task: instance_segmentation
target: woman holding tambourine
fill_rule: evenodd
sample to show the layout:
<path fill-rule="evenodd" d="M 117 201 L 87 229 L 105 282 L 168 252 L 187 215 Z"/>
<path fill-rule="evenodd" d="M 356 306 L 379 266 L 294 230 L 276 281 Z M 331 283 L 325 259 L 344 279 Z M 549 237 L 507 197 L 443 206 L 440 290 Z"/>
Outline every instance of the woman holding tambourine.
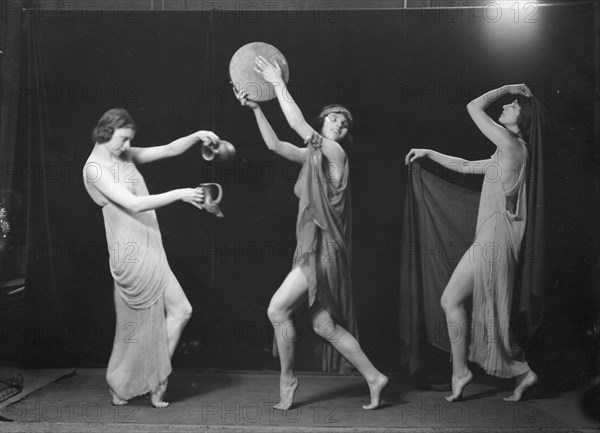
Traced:
<path fill-rule="evenodd" d="M 300 199 L 296 230 L 297 243 L 292 270 L 272 297 L 267 313 L 273 326 L 281 365 L 280 388 L 280 401 L 274 407 L 285 411 L 292 406 L 295 392 L 299 383 L 294 371 L 296 333 L 291 315 L 302 303 L 308 300 L 312 325 L 315 332 L 329 343 L 324 350 L 334 349 L 351 363 L 366 378 L 370 391 L 371 401 L 364 409 L 379 408 L 381 393 L 389 379 L 377 370 L 364 353 L 355 337 L 356 331 L 351 285 L 351 212 L 348 159 L 342 145 L 349 137 L 348 133 L 353 121 L 351 113 L 340 104 L 324 107 L 311 125 L 307 122 L 287 90 L 281 67 L 277 61 L 272 62 L 260 55 L 254 59 L 254 71 L 274 89 L 278 101 L 289 124 L 306 143 L 306 147 L 301 147 L 279 140 L 257 102 L 249 99 L 247 89 L 234 89 L 237 97 L 243 106 L 251 108 L 255 116 L 262 136 L 268 148 L 286 159 L 304 165 L 293 191 Z"/>

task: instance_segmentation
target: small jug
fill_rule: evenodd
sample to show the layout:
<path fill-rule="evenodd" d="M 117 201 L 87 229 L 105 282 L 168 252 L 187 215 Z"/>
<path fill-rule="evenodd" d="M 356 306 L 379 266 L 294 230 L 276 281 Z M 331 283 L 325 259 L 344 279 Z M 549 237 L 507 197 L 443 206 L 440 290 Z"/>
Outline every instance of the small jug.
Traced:
<path fill-rule="evenodd" d="M 236 152 L 234 147 L 229 141 L 221 140 L 217 143 L 212 143 L 210 142 L 202 145 L 202 154 L 203 158 L 207 161 L 211 161 L 214 159 L 217 161 L 224 161 L 234 157 Z"/>
<path fill-rule="evenodd" d="M 199 186 L 202 190 L 204 194 L 204 200 L 202 204 L 197 207 L 204 209 L 220 218 L 225 217 L 218 206 L 222 198 L 223 190 L 220 184 L 216 183 L 201 183 Z M 218 194 L 216 198 L 214 198 L 214 193 L 215 189 L 218 190 Z"/>

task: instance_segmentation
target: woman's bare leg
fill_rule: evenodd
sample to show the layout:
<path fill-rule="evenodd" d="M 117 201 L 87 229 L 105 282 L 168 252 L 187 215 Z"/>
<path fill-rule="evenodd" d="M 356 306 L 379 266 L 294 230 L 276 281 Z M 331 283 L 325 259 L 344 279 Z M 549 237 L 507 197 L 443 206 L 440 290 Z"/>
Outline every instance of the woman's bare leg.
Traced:
<path fill-rule="evenodd" d="M 365 378 L 369 386 L 371 401 L 369 405 L 362 406 L 367 410 L 379 408 L 381 394 L 388 382 L 388 378 L 377 370 L 370 361 L 362 350 L 357 340 L 346 330 L 342 327 L 334 323 L 330 314 L 326 311 L 321 309 L 313 314 L 312 318 L 313 328 L 316 333 L 325 339 L 361 373 Z"/>
<path fill-rule="evenodd" d="M 273 326 L 281 364 L 280 387 L 280 401 L 273 407 L 282 410 L 287 410 L 292 406 L 296 390 L 298 386 L 298 380 L 294 372 L 296 331 L 291 316 L 292 312 L 303 302 L 307 299 L 308 283 L 300 268 L 294 268 L 288 275 L 280 287 L 272 297 L 268 310 L 268 316 Z"/>
<path fill-rule="evenodd" d="M 184 327 L 190 319 L 192 312 L 192 308 L 183 290 L 174 276 L 165 289 L 164 297 L 166 317 L 167 340 L 169 355 L 171 359 L 175 350 Z M 167 378 L 165 378 L 155 389 L 151 391 L 151 401 L 154 407 L 159 408 L 167 407 L 169 403 L 163 400 L 167 387 Z"/>
<path fill-rule="evenodd" d="M 169 355 L 172 357 L 176 348 L 183 329 L 191 317 L 192 312 L 192 308 L 183 290 L 174 276 L 172 281 L 167 287 L 164 294 L 164 298 L 166 314 L 167 336 Z"/>
<path fill-rule="evenodd" d="M 468 250 L 463 256 L 452 275 L 441 297 L 441 304 L 446 316 L 451 346 L 453 371 L 452 378 L 452 395 L 446 397 L 446 401 L 454 401 L 460 398 L 464 387 L 472 380 L 473 376 L 467 365 L 468 336 L 469 332 L 468 320 L 464 304 L 465 299 L 472 295 L 474 286 L 474 269 L 470 252 Z"/>

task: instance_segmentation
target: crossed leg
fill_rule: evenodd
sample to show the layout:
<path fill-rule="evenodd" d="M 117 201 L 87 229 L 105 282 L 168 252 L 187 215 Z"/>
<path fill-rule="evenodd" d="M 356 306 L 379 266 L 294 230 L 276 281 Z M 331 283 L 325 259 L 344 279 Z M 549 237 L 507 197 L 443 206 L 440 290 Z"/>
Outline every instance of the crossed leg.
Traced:
<path fill-rule="evenodd" d="M 291 319 L 292 312 L 307 299 L 308 283 L 300 268 L 295 268 L 288 275 L 273 297 L 268 309 L 268 316 L 273 325 L 281 362 L 280 391 L 280 402 L 273 407 L 277 409 L 286 410 L 292 406 L 295 393 L 299 384 L 298 379 L 294 372 L 296 329 Z M 334 323 L 329 313 L 321 309 L 312 314 L 313 329 L 317 334 L 325 339 L 360 371 L 367 381 L 371 396 L 371 404 L 362 407 L 366 409 L 374 409 L 379 406 L 381 393 L 388 382 L 388 378 L 377 370 L 365 355 L 356 339 L 345 329 Z"/>
<path fill-rule="evenodd" d="M 371 400 L 370 405 L 364 405 L 362 409 L 369 410 L 378 408 L 380 404 L 381 393 L 388 383 L 388 378 L 376 369 L 362 350 L 357 340 L 345 329 L 334 322 L 331 316 L 327 311 L 320 309 L 312 315 L 313 331 L 326 340 L 360 372 L 366 380 L 369 387 Z"/>

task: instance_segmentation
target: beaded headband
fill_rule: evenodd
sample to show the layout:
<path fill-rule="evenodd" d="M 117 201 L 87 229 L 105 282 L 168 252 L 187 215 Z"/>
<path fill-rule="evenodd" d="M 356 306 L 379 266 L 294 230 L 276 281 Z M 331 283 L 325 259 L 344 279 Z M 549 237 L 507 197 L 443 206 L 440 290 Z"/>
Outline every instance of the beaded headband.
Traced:
<path fill-rule="evenodd" d="M 320 112 L 318 117 L 326 117 L 328 114 L 335 113 L 343 114 L 346 118 L 350 128 L 353 124 L 353 119 L 352 115 L 349 110 L 344 107 L 340 105 L 331 105 L 323 108 Z"/>

